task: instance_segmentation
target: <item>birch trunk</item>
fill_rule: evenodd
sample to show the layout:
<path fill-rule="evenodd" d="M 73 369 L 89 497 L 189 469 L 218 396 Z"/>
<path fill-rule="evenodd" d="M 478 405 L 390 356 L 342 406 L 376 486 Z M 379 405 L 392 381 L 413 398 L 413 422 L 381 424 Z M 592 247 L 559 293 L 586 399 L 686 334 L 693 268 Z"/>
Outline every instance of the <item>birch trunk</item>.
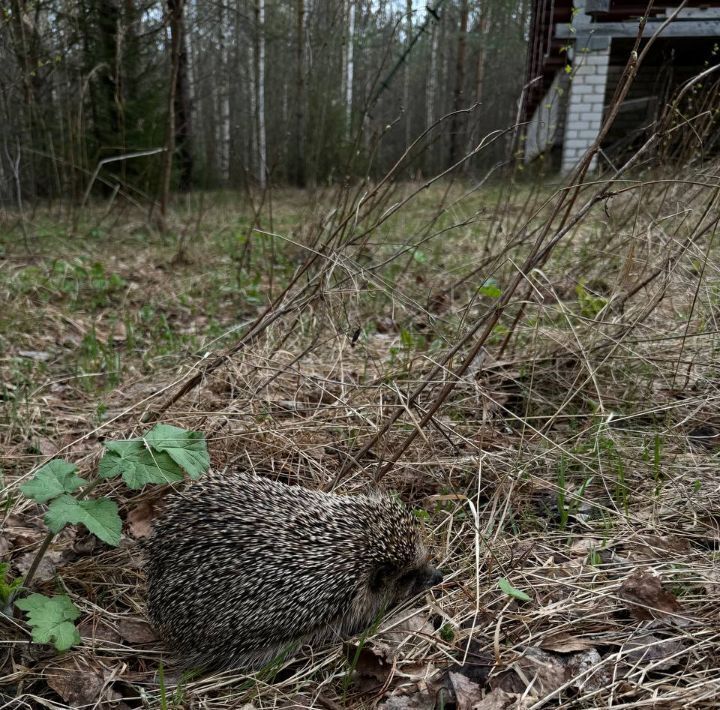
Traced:
<path fill-rule="evenodd" d="M 176 142 L 176 96 L 182 44 L 182 20 L 184 9 L 184 0 L 167 0 L 171 39 L 170 56 L 170 75 L 167 111 L 166 138 L 165 152 L 163 156 L 162 182 L 160 196 L 160 230 L 164 233 L 167 229 L 166 217 L 170 191 L 173 159 Z"/>
<path fill-rule="evenodd" d="M 345 98 L 346 118 L 346 136 L 349 141 L 352 129 L 353 78 L 354 74 L 354 50 L 355 18 L 356 5 L 355 7 L 355 0 L 349 0 L 348 39 L 346 50 L 346 94 Z"/>
<path fill-rule="evenodd" d="M 304 72 L 305 50 L 305 5 L 304 0 L 297 0 L 296 27 L 296 118 L 295 137 L 294 174 L 295 184 L 299 187 L 304 187 L 306 178 L 305 173 L 305 153 L 304 149 L 305 133 L 305 76 Z"/>
<path fill-rule="evenodd" d="M 408 53 L 404 66 L 403 106 L 405 113 L 405 149 L 410 145 L 411 126 L 410 97 L 410 62 Z M 406 0 L 406 51 L 409 52 L 410 44 L 412 40 L 413 25 L 412 20 L 412 0 Z"/>
<path fill-rule="evenodd" d="M 435 100 L 436 86 L 437 64 L 438 40 L 439 31 L 437 23 L 433 22 L 431 28 L 431 42 L 430 63 L 427 76 L 426 89 L 426 128 L 429 128 L 433 123 L 435 119 Z M 433 150 L 427 149 L 425 155 L 424 165 L 427 172 L 431 174 L 433 167 Z"/>
<path fill-rule="evenodd" d="M 259 153 L 258 180 L 260 188 L 265 189 L 267 182 L 267 156 L 265 114 L 265 34 L 264 30 L 265 18 L 265 7 L 264 0 L 258 0 L 256 8 L 257 18 L 258 52 L 257 51 L 258 63 L 257 119 L 258 125 L 258 145 Z"/>
<path fill-rule="evenodd" d="M 218 5 L 219 15 L 218 39 L 219 70 L 217 79 L 219 116 L 218 147 L 218 162 L 220 178 L 223 185 L 227 185 L 229 181 L 230 153 L 230 116 L 228 54 L 226 36 L 226 18 L 224 5 Z"/>
<path fill-rule="evenodd" d="M 255 46 L 252 41 L 246 41 L 245 44 L 247 48 L 247 81 L 249 101 L 249 110 L 246 124 L 249 128 L 248 143 L 248 151 L 249 160 L 246 169 L 248 174 L 251 175 L 255 173 L 256 165 L 256 160 L 258 155 L 257 130 L 257 95 L 256 72 L 256 57 Z"/>

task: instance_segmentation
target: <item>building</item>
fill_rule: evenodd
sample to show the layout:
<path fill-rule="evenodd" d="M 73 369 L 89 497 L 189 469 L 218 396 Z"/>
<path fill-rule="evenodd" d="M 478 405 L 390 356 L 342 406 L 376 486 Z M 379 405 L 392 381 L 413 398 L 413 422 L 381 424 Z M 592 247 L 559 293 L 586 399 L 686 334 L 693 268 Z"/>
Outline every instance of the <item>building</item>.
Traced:
<path fill-rule="evenodd" d="M 564 173 L 570 171 L 598 136 L 605 110 L 611 101 L 638 34 L 639 19 L 647 10 L 647 2 L 634 0 L 548 0 L 536 0 L 533 11 L 527 69 L 527 82 L 523 99 L 523 115 L 526 122 L 525 141 L 525 161 L 529 163 L 541 155 L 551 155 Z M 661 1 L 654 3 L 643 34 L 644 39 L 657 36 L 632 85 L 602 146 L 601 160 L 611 162 L 638 143 L 653 124 L 659 112 L 685 82 L 706 70 L 706 74 L 693 89 L 700 92 L 702 100 L 720 109 L 720 0 L 688 1 L 671 23 L 661 26 L 680 4 L 679 0 L 671 5 Z M 716 113 L 712 119 L 720 135 Z M 715 151 L 720 138 L 715 136 Z"/>

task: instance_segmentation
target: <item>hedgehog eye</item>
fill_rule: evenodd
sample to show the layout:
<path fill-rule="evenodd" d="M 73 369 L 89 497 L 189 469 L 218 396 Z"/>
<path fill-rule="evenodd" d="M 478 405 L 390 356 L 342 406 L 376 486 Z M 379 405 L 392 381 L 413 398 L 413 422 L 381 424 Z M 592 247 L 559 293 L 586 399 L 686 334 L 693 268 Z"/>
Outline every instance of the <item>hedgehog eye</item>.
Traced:
<path fill-rule="evenodd" d="M 397 569 L 392 565 L 387 564 L 377 567 L 371 576 L 369 585 L 372 592 L 377 592 L 387 587 L 393 577 L 397 576 Z"/>
<path fill-rule="evenodd" d="M 410 587 L 417 582 L 418 574 L 418 570 L 413 569 L 405 573 L 398 578 L 397 583 L 398 588 Z"/>

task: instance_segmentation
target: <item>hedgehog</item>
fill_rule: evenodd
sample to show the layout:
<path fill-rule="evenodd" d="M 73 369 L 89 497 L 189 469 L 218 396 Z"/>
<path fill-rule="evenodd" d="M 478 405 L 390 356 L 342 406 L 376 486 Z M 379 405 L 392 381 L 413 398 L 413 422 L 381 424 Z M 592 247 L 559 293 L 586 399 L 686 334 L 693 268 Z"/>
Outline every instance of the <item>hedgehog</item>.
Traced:
<path fill-rule="evenodd" d="M 317 645 L 353 636 L 377 624 L 385 611 L 443 581 L 441 572 L 433 566 L 419 523 L 401 502 L 387 495 L 337 495 L 289 485 L 241 471 L 222 474 L 213 471 L 183 491 L 170 493 L 167 506 L 144 545 L 148 616 L 163 641 L 184 667 L 200 669 L 257 669 L 271 661 L 284 658 L 304 644 Z"/>

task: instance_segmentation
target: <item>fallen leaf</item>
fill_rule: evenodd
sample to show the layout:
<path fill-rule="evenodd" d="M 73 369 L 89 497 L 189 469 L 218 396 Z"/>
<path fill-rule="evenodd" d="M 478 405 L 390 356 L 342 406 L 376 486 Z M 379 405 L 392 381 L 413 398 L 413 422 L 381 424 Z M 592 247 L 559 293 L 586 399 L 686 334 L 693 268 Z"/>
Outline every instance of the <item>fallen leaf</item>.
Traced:
<path fill-rule="evenodd" d="M 111 328 L 111 340 L 117 343 L 124 342 L 127 338 L 127 329 L 125 323 L 121 321 L 116 321 Z"/>
<path fill-rule="evenodd" d="M 436 704 L 435 697 L 424 688 L 420 687 L 408 688 L 397 689 L 382 702 L 377 705 L 378 710 L 434 710 Z"/>
<path fill-rule="evenodd" d="M 651 665 L 653 671 L 663 671 L 668 670 L 680 664 L 683 660 L 682 652 L 687 647 L 682 641 L 675 639 L 663 639 L 651 634 L 630 638 L 622 647 L 622 658 L 632 665 L 639 665 L 644 668 Z"/>
<path fill-rule="evenodd" d="M 538 648 L 526 648 L 522 657 L 514 663 L 522 671 L 521 678 L 523 674 L 527 680 L 535 679 L 533 686 L 534 691 L 542 696 L 546 696 L 565 684 L 567 679 L 566 672 L 566 663 L 559 657 Z"/>
<path fill-rule="evenodd" d="M 104 674 L 101 670 L 91 665 L 85 656 L 75 654 L 61 660 L 46 668 L 44 674 L 47 684 L 71 707 L 78 707 L 95 705 L 104 707 L 103 701 L 118 699 L 122 697 L 110 688 L 105 686 L 106 682 Z"/>
<path fill-rule="evenodd" d="M 487 694 L 484 698 L 474 705 L 473 710 L 509 710 L 521 707 L 517 704 L 518 699 L 518 695 L 514 693 L 510 693 L 498 688 Z"/>
<path fill-rule="evenodd" d="M 619 595 L 625 605 L 638 620 L 649 620 L 655 618 L 664 618 L 669 615 L 675 615 L 682 611 L 683 607 L 674 595 L 663 588 L 660 576 L 650 570 L 636 569 L 622 583 L 619 591 Z"/>
<path fill-rule="evenodd" d="M 19 356 L 37 361 L 41 361 L 43 362 L 49 360 L 51 357 L 51 353 L 44 351 L 22 350 L 17 352 Z"/>
<path fill-rule="evenodd" d="M 353 682 L 362 693 L 374 691 L 385 684 L 392 669 L 392 658 L 384 654 L 384 649 L 372 648 L 366 645 L 361 647 L 355 644 L 347 644 L 345 650 L 347 661 L 353 672 Z"/>
<path fill-rule="evenodd" d="M 48 550 L 43 557 L 35 573 L 35 579 L 39 581 L 45 581 L 53 578 L 57 568 L 64 559 L 64 552 L 56 550 Z M 29 570 L 35 557 L 35 552 L 28 552 L 18 557 L 14 564 L 22 576 L 25 576 Z"/>
<path fill-rule="evenodd" d="M 611 669 L 601 664 L 602 658 L 596 649 L 592 648 L 584 652 L 573 654 L 567 657 L 568 678 L 573 679 L 572 686 L 578 689 L 588 691 L 596 691 L 608 686 L 611 682 Z"/>
<path fill-rule="evenodd" d="M 152 522 L 155 516 L 155 508 L 150 502 L 143 502 L 133 508 L 127 515 L 128 528 L 132 536 L 136 539 L 140 539 L 148 537 L 151 533 L 152 529 Z"/>
<path fill-rule="evenodd" d="M 482 691 L 479 685 L 470 680 L 466 676 L 459 673 L 450 672 L 449 676 L 456 700 L 458 710 L 472 710 L 473 707 L 482 700 Z"/>
<path fill-rule="evenodd" d="M 687 556 L 690 552 L 690 545 L 687 540 L 671 536 L 649 535 L 645 535 L 640 538 L 633 541 L 623 546 L 623 554 L 630 560 L 641 560 L 645 561 L 660 560 L 666 561 L 669 556 Z"/>
<path fill-rule="evenodd" d="M 604 687 L 609 680 L 609 673 L 601 664 L 601 657 L 594 648 L 580 653 L 558 655 L 533 647 L 526 649 L 524 655 L 516 663 L 526 679 L 536 678 L 532 690 L 541 697 L 548 695 L 565 685 L 569 683 L 571 687 L 588 690 L 594 690 Z"/>
<path fill-rule="evenodd" d="M 432 636 L 435 631 L 434 627 L 429 618 L 429 614 L 419 609 L 414 610 L 406 610 L 392 616 L 384 623 L 379 635 L 379 639 L 393 646 L 398 647 L 414 637 L 421 636 Z"/>
<path fill-rule="evenodd" d="M 588 640 L 566 633 L 559 633 L 544 638 L 540 644 L 542 649 L 559 653 L 566 653 L 584 651 L 594 648 L 595 644 Z"/>
<path fill-rule="evenodd" d="M 110 626 L 93 615 L 82 620 L 78 626 L 78 630 L 84 641 L 119 643 L 121 642 L 121 637 L 119 633 Z"/>
<path fill-rule="evenodd" d="M 118 630 L 122 638 L 130 644 L 143 644 L 152 643 L 157 640 L 157 636 L 151 626 L 146 622 L 140 619 L 123 618 L 117 623 Z"/>
<path fill-rule="evenodd" d="M 37 448 L 42 455 L 48 457 L 56 455 L 59 450 L 59 448 L 55 441 L 45 437 L 42 437 L 37 440 L 36 444 Z"/>
<path fill-rule="evenodd" d="M 99 700 L 105 681 L 101 672 L 97 669 L 90 666 L 79 656 L 73 655 L 45 669 L 45 679 L 50 687 L 71 707 L 94 704 Z"/>

